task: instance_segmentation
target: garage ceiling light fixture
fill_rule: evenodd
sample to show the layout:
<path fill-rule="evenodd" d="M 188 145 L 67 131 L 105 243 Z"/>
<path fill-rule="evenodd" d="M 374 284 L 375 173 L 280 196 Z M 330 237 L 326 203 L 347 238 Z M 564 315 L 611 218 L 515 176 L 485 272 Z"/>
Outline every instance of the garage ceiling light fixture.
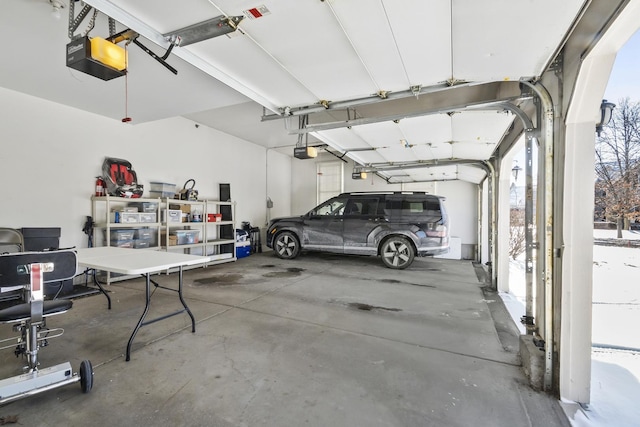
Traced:
<path fill-rule="evenodd" d="M 51 10 L 52 16 L 56 19 L 60 19 L 61 17 L 61 9 L 64 9 L 64 5 L 61 1 L 57 0 L 49 0 L 49 2 L 52 7 L 52 12 Z"/>
<path fill-rule="evenodd" d="M 90 39 L 89 32 L 93 29 L 98 10 L 86 3 L 76 17 L 74 10 L 74 1 L 70 1 L 69 10 L 69 37 L 71 41 L 67 46 L 67 66 L 73 68 L 104 80 L 109 80 L 126 74 L 127 56 L 126 50 L 116 44 L 124 41 L 128 43 L 132 42 L 176 75 L 178 71 L 165 62 L 174 46 L 184 46 L 236 31 L 244 16 L 233 16 L 229 17 L 222 15 L 163 35 L 164 39 L 169 42 L 169 47 L 163 56 L 157 55 L 138 41 L 139 34 L 135 31 L 127 29 L 115 35 L 115 20 L 109 16 L 109 37 L 105 39 L 95 37 Z M 83 35 L 74 35 L 80 24 L 93 9 L 93 16 L 89 23 L 89 27 Z M 51 4 L 55 7 L 54 0 L 50 0 Z"/>
<path fill-rule="evenodd" d="M 298 140 L 294 149 L 294 157 L 300 159 L 309 159 L 317 157 L 317 151 L 316 147 L 308 146 L 308 133 L 298 135 Z M 299 127 L 302 128 L 306 127 L 308 120 L 308 115 L 304 115 L 299 117 Z"/>
<path fill-rule="evenodd" d="M 294 150 L 294 157 L 300 159 L 309 159 L 317 157 L 317 149 L 314 147 L 304 146 L 302 147 L 295 147 Z"/>
<path fill-rule="evenodd" d="M 352 173 L 352 179 L 359 180 L 363 180 L 367 178 L 367 172 L 362 171 L 360 168 L 354 168 L 353 172 Z"/>
<path fill-rule="evenodd" d="M 94 27 L 98 11 L 89 5 L 84 5 L 76 17 L 75 12 L 74 1 L 70 1 L 69 8 L 68 36 L 71 40 L 66 47 L 66 66 L 104 80 L 110 80 L 126 74 L 127 60 L 127 51 L 110 40 L 98 37 L 89 38 L 89 33 Z M 82 22 L 93 11 L 92 16 L 89 21 L 87 30 L 82 34 L 74 34 Z M 109 26 L 110 34 L 115 33 L 115 22 L 109 17 Z"/>
<path fill-rule="evenodd" d="M 66 61 L 67 66 L 74 69 L 104 80 L 108 80 L 125 75 L 126 73 L 127 54 L 125 49 L 100 37 L 89 38 L 87 35 L 73 40 L 67 44 L 66 49 L 67 52 Z"/>

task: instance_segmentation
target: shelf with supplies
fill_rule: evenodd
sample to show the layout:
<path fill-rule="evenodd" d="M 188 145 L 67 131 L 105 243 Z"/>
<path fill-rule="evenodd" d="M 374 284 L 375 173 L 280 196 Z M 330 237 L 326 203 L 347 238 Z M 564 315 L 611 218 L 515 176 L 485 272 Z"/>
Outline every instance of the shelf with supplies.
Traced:
<path fill-rule="evenodd" d="M 160 218 L 161 202 L 160 198 L 127 198 L 111 196 L 93 196 L 91 213 L 93 221 L 92 246 L 96 247 L 103 246 L 112 246 L 148 250 L 161 250 L 160 238 L 163 225 Z M 107 283 L 132 277 L 103 271 Z"/>
<path fill-rule="evenodd" d="M 112 196 L 92 196 L 92 216 L 94 223 L 92 238 L 92 246 L 114 246 L 153 250 L 174 251 L 211 257 L 212 261 L 204 266 L 236 260 L 235 251 L 235 202 L 224 202 L 212 200 L 180 200 L 168 198 L 124 198 Z M 107 273 L 107 283 L 125 278 L 111 273 Z"/>

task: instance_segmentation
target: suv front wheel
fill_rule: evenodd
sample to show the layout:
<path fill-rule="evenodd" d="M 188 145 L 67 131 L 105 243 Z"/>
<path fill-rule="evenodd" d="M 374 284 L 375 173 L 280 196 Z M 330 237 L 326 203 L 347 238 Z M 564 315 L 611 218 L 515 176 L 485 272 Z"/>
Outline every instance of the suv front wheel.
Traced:
<path fill-rule="evenodd" d="M 393 236 L 385 240 L 382 245 L 380 253 L 383 263 L 388 267 L 394 269 L 406 269 L 413 261 L 415 256 L 413 247 L 409 241 L 405 238 L 397 236 Z"/>
<path fill-rule="evenodd" d="M 300 249 L 300 245 L 297 238 L 292 232 L 285 231 L 278 234 L 275 239 L 273 246 L 276 254 L 279 258 L 284 259 L 292 259 L 298 256 Z"/>

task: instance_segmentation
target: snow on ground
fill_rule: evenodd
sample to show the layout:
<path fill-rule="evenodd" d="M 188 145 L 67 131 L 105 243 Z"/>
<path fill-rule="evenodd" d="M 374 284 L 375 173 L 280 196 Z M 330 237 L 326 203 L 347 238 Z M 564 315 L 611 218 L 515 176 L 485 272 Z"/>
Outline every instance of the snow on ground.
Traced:
<path fill-rule="evenodd" d="M 594 229 L 594 238 L 616 238 L 617 234 L 617 230 L 606 230 Z M 634 239 L 632 240 L 640 239 L 640 232 L 636 230 L 622 230 L 622 238 L 625 239 Z"/>
<path fill-rule="evenodd" d="M 574 419 L 570 421 L 573 427 L 636 427 L 640 425 L 640 407 L 639 403 L 640 389 L 640 353 L 615 350 L 599 349 L 593 349 L 592 358 L 591 403 L 586 411 L 577 412 Z"/>
<path fill-rule="evenodd" d="M 574 427 L 625 427 L 640 426 L 640 331 L 640 249 L 608 246 L 594 246 L 593 266 L 592 359 L 591 401 L 586 410 L 578 411 L 570 421 Z M 520 322 L 520 317 L 524 315 L 525 305 L 525 276 L 523 256 L 510 262 L 510 293 L 500 293 L 506 306 L 523 334 L 524 330 Z M 615 238 L 617 230 L 594 230 L 594 238 Z M 640 239 L 640 233 L 633 231 L 623 231 L 623 238 L 632 239 Z"/>

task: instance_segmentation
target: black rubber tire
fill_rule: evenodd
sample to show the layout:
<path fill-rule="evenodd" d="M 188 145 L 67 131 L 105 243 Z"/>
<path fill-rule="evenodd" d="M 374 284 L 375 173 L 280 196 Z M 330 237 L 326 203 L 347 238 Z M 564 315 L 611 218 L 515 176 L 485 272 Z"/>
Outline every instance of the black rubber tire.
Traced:
<path fill-rule="evenodd" d="M 380 253 L 382 260 L 386 267 L 393 269 L 404 269 L 411 265 L 415 257 L 413 246 L 405 237 L 393 236 L 384 241 L 381 247 Z"/>
<path fill-rule="evenodd" d="M 80 382 L 81 388 L 83 393 L 88 393 L 92 389 L 93 383 L 93 371 L 91 362 L 88 360 L 83 360 L 80 365 L 79 374 L 80 378 Z"/>
<path fill-rule="evenodd" d="M 300 244 L 297 238 L 293 233 L 288 231 L 285 231 L 278 234 L 275 238 L 274 244 L 273 246 L 276 256 L 282 259 L 291 259 L 295 258 L 299 255 L 300 251 Z"/>

